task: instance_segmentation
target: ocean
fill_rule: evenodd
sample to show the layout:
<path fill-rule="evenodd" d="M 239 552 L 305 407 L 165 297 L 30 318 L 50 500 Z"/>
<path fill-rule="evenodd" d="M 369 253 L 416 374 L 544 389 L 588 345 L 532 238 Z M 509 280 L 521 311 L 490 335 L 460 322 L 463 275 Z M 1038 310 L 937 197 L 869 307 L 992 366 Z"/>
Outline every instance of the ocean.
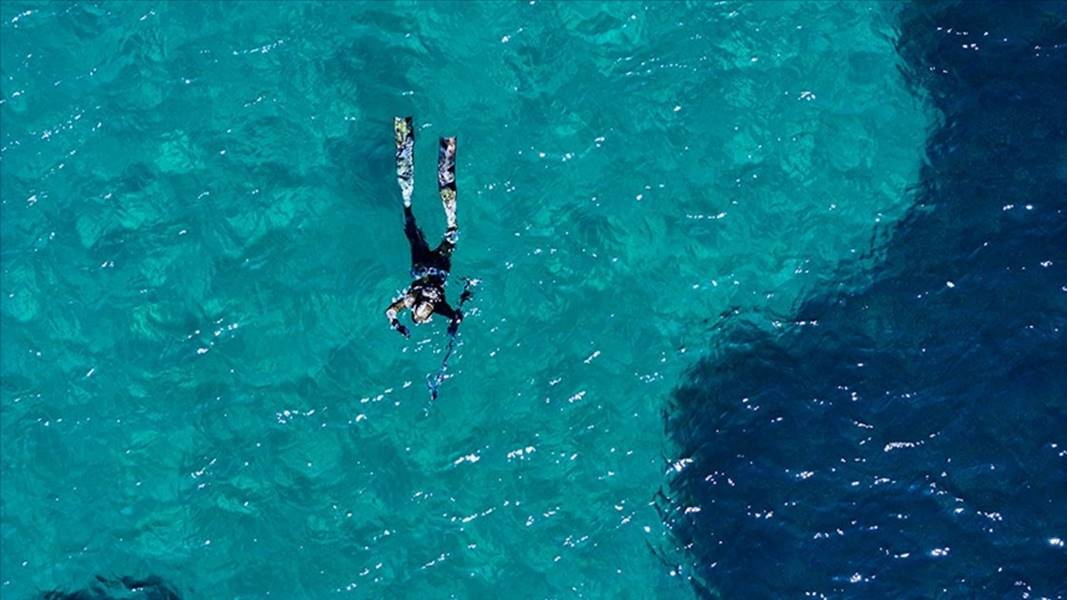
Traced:
<path fill-rule="evenodd" d="M 6 1 L 0 4 L 0 594 L 5 598 L 350 598 L 1065 597 L 1067 288 L 1067 3 L 833 2 L 175 2 L 51 3 Z M 416 126 L 414 212 L 433 245 L 446 227 L 434 184 L 437 137 L 456 136 L 459 240 L 447 295 L 456 304 L 463 276 L 478 280 L 436 401 L 426 387 L 448 349 L 445 321 L 411 328 L 410 340 L 391 331 L 383 310 L 411 280 L 394 159 L 393 117 L 409 115 Z"/>

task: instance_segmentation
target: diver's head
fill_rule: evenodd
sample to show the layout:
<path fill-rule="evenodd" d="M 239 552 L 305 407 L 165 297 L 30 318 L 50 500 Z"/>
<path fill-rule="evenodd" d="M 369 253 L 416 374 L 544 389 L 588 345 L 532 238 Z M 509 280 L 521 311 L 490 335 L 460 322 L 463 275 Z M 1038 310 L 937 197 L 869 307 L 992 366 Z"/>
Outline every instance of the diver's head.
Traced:
<path fill-rule="evenodd" d="M 431 318 L 433 311 L 433 303 L 423 301 L 415 306 L 412 312 L 412 317 L 416 324 L 420 324 L 428 322 Z"/>

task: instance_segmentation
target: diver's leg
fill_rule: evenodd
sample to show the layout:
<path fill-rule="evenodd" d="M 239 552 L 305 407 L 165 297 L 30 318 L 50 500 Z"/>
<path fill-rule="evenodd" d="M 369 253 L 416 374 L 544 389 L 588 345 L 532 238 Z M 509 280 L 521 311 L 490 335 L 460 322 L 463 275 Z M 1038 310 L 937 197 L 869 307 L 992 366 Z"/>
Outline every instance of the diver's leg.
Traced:
<path fill-rule="evenodd" d="M 440 195 L 446 215 L 448 229 L 457 229 L 456 212 L 456 194 L 455 171 L 456 137 L 440 138 L 438 166 L 438 178 Z"/>
<path fill-rule="evenodd" d="M 397 181 L 402 193 L 405 217 L 405 233 L 410 245 L 413 267 L 424 264 L 431 253 L 430 249 L 421 230 L 416 224 L 415 219 L 411 206 L 411 199 L 413 192 L 413 159 L 414 131 L 411 117 L 394 117 L 394 128 L 396 147 L 396 159 Z"/>
<path fill-rule="evenodd" d="M 456 214 L 456 200 L 457 196 L 455 174 L 456 137 L 440 138 L 438 170 L 439 193 L 447 219 L 447 229 L 443 240 L 435 252 L 442 255 L 445 259 L 449 258 L 458 240 L 458 224 Z"/>
<path fill-rule="evenodd" d="M 409 205 L 404 207 L 405 219 L 405 226 L 404 230 L 410 246 L 413 268 L 426 265 L 432 258 L 432 253 L 421 229 L 417 226 L 411 206 Z"/>
<path fill-rule="evenodd" d="M 412 117 L 394 117 L 394 128 L 396 147 L 396 163 L 397 181 L 402 193 L 404 207 L 410 207 L 413 190 L 413 158 L 414 132 L 412 124 Z"/>

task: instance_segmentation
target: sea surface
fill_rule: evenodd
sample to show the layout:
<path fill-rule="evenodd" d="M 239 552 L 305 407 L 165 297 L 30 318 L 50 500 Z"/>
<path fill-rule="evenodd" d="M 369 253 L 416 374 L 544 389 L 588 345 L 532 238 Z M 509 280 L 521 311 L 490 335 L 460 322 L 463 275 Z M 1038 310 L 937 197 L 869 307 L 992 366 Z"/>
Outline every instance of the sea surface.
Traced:
<path fill-rule="evenodd" d="M 47 3 L 4 0 L 0 13 L 0 597 L 109 598 L 464 598 L 1067 597 L 1067 74 L 1067 3 L 659 2 L 179 2 Z M 416 118 L 415 211 L 432 244 L 445 229 L 434 177 L 437 136 L 458 136 L 459 243 L 448 293 L 455 304 L 462 276 L 479 279 L 436 402 L 425 385 L 447 352 L 446 323 L 415 327 L 409 340 L 391 331 L 382 311 L 408 282 L 409 260 L 394 164 L 392 118 Z"/>

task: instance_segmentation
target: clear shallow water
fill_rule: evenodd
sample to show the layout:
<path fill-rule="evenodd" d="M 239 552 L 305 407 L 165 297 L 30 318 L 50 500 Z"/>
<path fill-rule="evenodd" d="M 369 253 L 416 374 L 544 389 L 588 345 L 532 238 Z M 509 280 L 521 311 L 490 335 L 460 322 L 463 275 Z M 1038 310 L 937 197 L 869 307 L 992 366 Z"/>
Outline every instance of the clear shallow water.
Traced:
<path fill-rule="evenodd" d="M 676 521 L 674 513 L 714 517 L 711 504 L 678 490 L 673 474 L 694 452 L 685 425 L 703 422 L 677 403 L 711 345 L 724 341 L 722 315 L 736 316 L 761 336 L 789 335 L 811 301 L 833 290 L 863 290 L 877 281 L 897 224 L 919 200 L 928 137 L 947 112 L 906 75 L 910 66 L 897 49 L 902 14 L 893 4 L 556 5 L 552 4 L 133 4 L 53 6 L 0 4 L 3 130 L 0 139 L 3 262 L 2 539 L 0 574 L 5 597 L 84 587 L 95 574 L 162 577 L 186 597 L 491 597 L 685 597 L 715 589 L 744 591 L 760 555 L 738 550 L 750 563 L 727 581 L 714 581 L 709 556 Z M 454 271 L 482 279 L 443 396 L 431 407 L 422 380 L 439 364 L 444 325 L 418 328 L 410 342 L 390 332 L 380 312 L 405 281 L 408 264 L 392 161 L 391 118 L 409 113 L 422 127 L 416 153 L 416 211 L 430 238 L 444 227 L 433 186 L 434 136 L 458 134 L 460 244 Z"/>

